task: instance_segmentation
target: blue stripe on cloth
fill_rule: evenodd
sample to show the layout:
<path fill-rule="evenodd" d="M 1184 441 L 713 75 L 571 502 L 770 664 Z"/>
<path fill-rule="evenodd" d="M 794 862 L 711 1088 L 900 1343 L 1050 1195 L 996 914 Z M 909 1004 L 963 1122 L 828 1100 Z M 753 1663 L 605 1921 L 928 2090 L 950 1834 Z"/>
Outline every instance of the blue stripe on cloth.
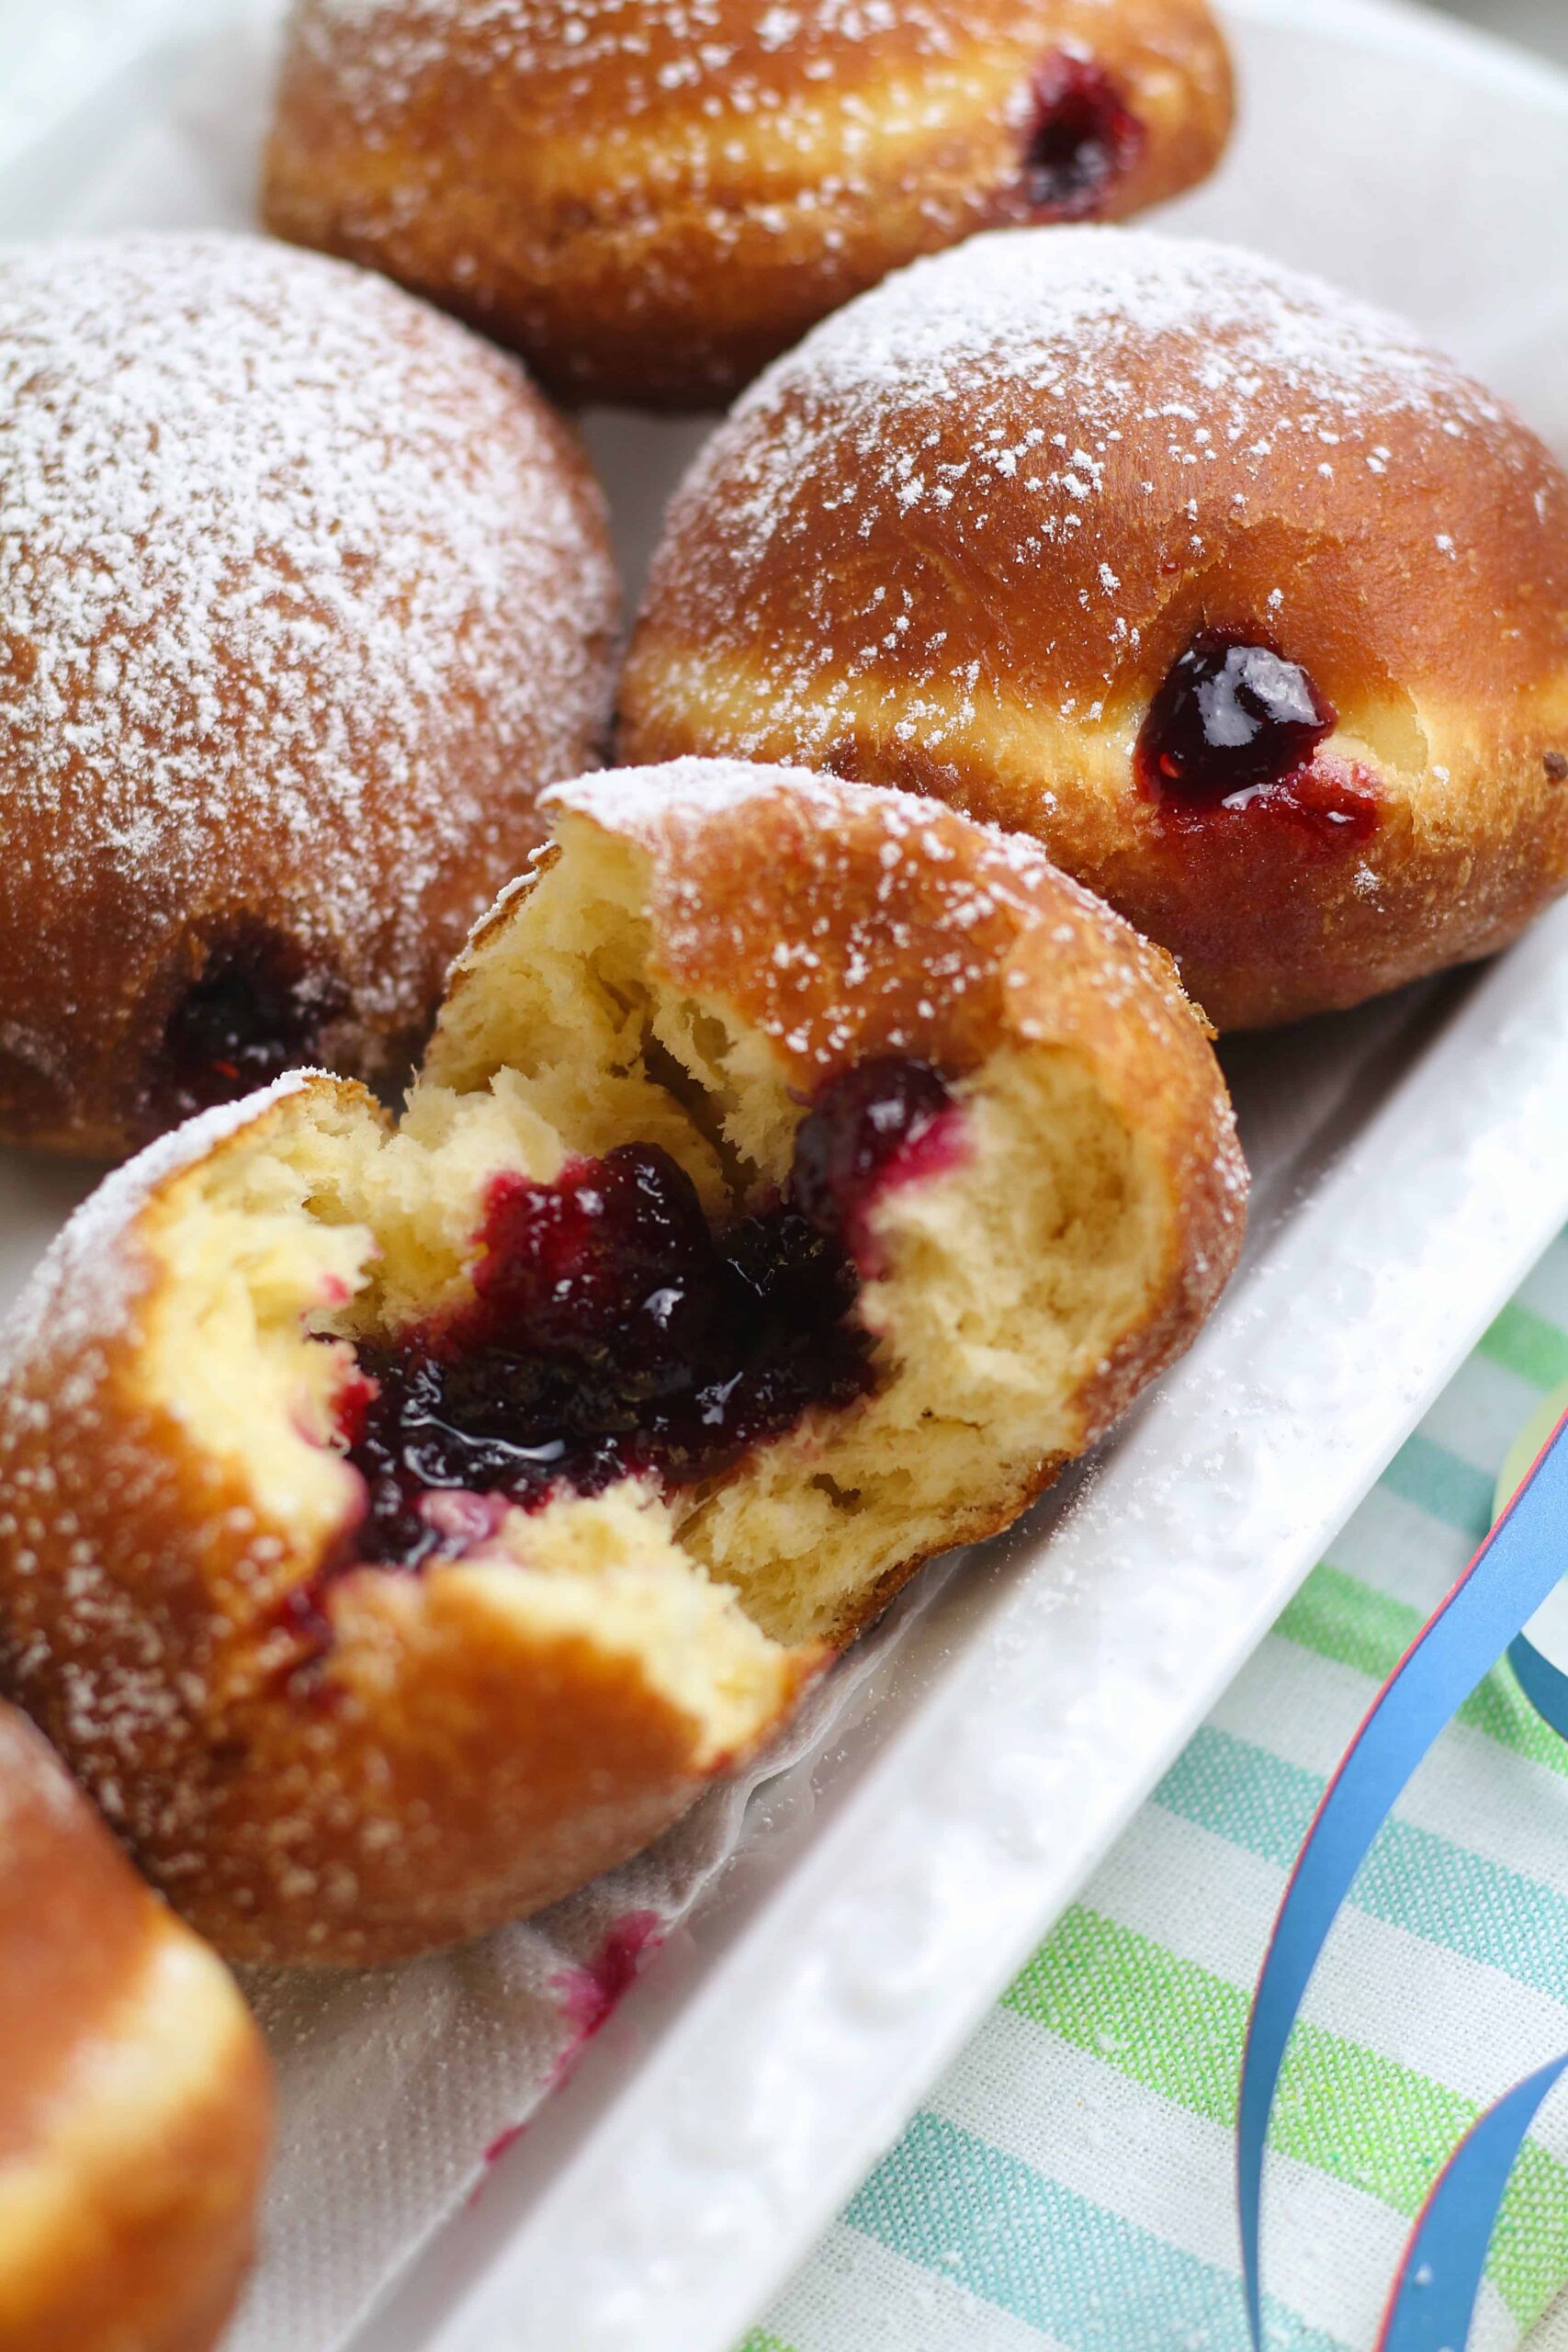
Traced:
<path fill-rule="evenodd" d="M 921 2111 L 896 2147 L 864 2183 L 843 2216 L 849 2225 L 1078 2352 L 1152 2352 L 1193 2343 L 1211 2352 L 1247 2352 L 1247 2335 L 1239 2283 L 1233 2270 L 1211 2265 L 1089 2200 L 958 2126 Z M 1345 2352 L 1345 2346 L 1284 2306 L 1266 2301 L 1270 2352 Z"/>
<path fill-rule="evenodd" d="M 1418 1431 L 1409 1438 L 1389 1464 L 1380 1483 L 1406 1501 L 1480 1544 L 1492 1525 L 1495 1477 L 1474 1467 Z"/>
<path fill-rule="evenodd" d="M 1474 1962 L 1506 1970 L 1515 1980 L 1568 2003 L 1568 1901 L 1551 1887 L 1499 1865 L 1440 1836 L 1395 1818 L 1385 1825 L 1350 1891 L 1353 1905 Z M 1154 1793 L 1160 1806 L 1289 1871 L 1325 1785 L 1317 1775 L 1210 1725 L 1202 1727 Z"/>

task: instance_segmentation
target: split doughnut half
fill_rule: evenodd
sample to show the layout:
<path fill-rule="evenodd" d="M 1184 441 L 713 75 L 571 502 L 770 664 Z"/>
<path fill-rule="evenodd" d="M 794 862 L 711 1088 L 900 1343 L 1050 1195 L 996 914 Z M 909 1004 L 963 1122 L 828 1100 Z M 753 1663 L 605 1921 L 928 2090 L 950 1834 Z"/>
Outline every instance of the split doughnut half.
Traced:
<path fill-rule="evenodd" d="M 1167 958 L 1052 867 L 1040 847 L 900 793 L 728 762 L 599 775 L 550 795 L 554 839 L 473 935 L 400 1125 L 354 1083 L 305 1073 L 190 1124 L 108 1181 L 47 1259 L 12 1327 L 0 1400 L 0 1606 L 13 1684 L 175 1902 L 229 1953 L 257 1961 L 382 1962 L 467 1936 L 554 1900 L 647 1842 L 784 1721 L 805 1684 L 931 1554 L 1004 1527 L 1190 1341 L 1235 1261 L 1247 1185 L 1218 1065 Z"/>

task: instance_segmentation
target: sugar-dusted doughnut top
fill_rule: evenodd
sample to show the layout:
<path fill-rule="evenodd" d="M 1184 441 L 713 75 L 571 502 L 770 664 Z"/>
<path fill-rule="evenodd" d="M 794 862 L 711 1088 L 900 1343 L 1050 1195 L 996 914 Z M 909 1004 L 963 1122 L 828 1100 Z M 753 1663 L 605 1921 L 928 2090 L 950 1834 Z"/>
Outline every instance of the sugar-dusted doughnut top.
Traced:
<path fill-rule="evenodd" d="M 826 85 L 842 69 L 853 75 L 861 62 L 897 61 L 942 73 L 963 59 L 995 12 L 993 0 L 964 8 L 951 0 L 784 0 L 782 5 L 754 5 L 754 0 L 307 0 L 296 10 L 308 41 L 332 55 L 341 91 L 373 123 L 404 104 L 422 75 L 455 52 L 482 54 L 492 70 L 544 88 L 552 105 L 565 108 L 586 100 L 602 112 L 612 71 L 620 119 L 601 122 L 607 137 L 626 123 L 689 114 L 762 118 L 802 80 Z M 1162 15 L 1171 50 L 1202 12 L 1188 0 L 1113 0 L 1140 35 Z M 1043 31 L 1084 42 L 1115 9 L 1104 0 L 1056 0 Z"/>
<path fill-rule="evenodd" d="M 1396 322 L 1311 279 L 1237 250 L 1122 230 L 1003 231 L 912 266 L 825 322 L 759 381 L 707 449 L 677 501 L 648 602 L 653 635 L 755 650 L 760 625 L 784 635 L 768 665 L 772 691 L 798 700 L 797 749 L 829 742 L 857 682 L 894 666 L 906 687 L 929 680 L 948 690 L 909 729 L 933 752 L 964 717 L 964 690 L 1004 673 L 1009 694 L 1043 698 L 1066 718 L 1099 719 L 1118 695 L 1163 673 L 1193 622 L 1255 627 L 1325 651 L 1345 684 L 1409 695 L 1428 683 L 1493 703 L 1563 665 L 1568 652 L 1568 486 L 1559 467 L 1506 408 Z M 647 686 L 634 662 L 633 717 Z"/>
<path fill-rule="evenodd" d="M 897 51 L 931 59 L 952 56 L 966 38 L 959 14 L 944 0 L 897 0 L 897 7 L 857 0 L 797 0 L 773 6 L 735 6 L 733 0 L 310 0 L 305 21 L 321 41 L 333 40 L 344 88 L 373 117 L 404 99 L 408 85 L 457 42 L 479 41 L 495 66 L 521 74 L 558 74 L 564 94 L 597 95 L 599 70 L 614 63 L 627 119 L 662 112 L 708 94 L 728 109 L 749 112 L 764 105 L 779 74 L 801 60 L 840 50 L 875 53 Z"/>
<path fill-rule="evenodd" d="M 912 267 L 825 322 L 739 402 L 675 498 L 620 690 L 620 757 L 643 762 L 697 752 L 793 760 L 923 792 L 1043 840 L 1055 859 L 1178 956 L 1187 985 L 1221 1027 L 1259 1025 L 1338 1006 L 1503 946 L 1568 880 L 1568 477 L 1512 412 L 1393 318 L 1258 257 L 1213 244 L 1085 227 L 995 233 Z"/>
<path fill-rule="evenodd" d="M 1233 115 L 1229 57 L 1206 0 L 292 0 L 263 203 L 270 225 L 298 242 L 368 262 L 509 343 L 571 396 L 713 409 L 826 314 L 913 256 L 1006 221 L 1128 218 L 1204 178 L 1224 145 Z"/>
<path fill-rule="evenodd" d="M 255 238 L 182 234 L 17 248 L 0 255 L 0 789 L 7 846 L 0 878 L 0 1042 L 46 1100 L 66 1096 L 120 1053 L 130 1006 L 153 997 L 166 1014 L 175 983 L 256 923 L 286 933 L 355 1029 L 417 1025 L 461 931 L 536 836 L 531 804 L 540 784 L 579 766 L 602 724 L 615 596 L 598 497 L 574 446 L 513 363 L 374 277 Z"/>

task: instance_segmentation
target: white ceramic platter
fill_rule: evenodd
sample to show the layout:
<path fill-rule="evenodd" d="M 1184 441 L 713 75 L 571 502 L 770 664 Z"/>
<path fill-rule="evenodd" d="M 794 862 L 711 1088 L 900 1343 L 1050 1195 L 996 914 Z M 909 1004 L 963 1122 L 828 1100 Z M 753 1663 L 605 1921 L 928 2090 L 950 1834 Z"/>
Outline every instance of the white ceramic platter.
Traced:
<path fill-rule="evenodd" d="M 883 2148 L 994 1995 L 1084 1879 L 1568 1208 L 1568 908 L 1494 967 L 1226 1054 L 1256 1179 L 1254 1233 L 1243 1273 L 1200 1345 L 1085 1475 L 902 1619 L 822 1752 L 761 1793 L 731 1870 L 470 2207 L 423 2248 L 351 2342 L 367 2352 L 726 2352 Z M 1232 0 L 1247 124 L 1223 175 L 1172 218 L 1312 266 L 1404 309 L 1507 391 L 1568 452 L 1568 83 L 1390 0 Z M 0 0 L 0 233 L 245 218 L 264 110 L 265 0 Z M 696 428 L 607 416 L 590 424 L 632 576 Z M 85 1181 L 79 1171 L 0 1157 L 0 1286 L 7 1295 Z"/>

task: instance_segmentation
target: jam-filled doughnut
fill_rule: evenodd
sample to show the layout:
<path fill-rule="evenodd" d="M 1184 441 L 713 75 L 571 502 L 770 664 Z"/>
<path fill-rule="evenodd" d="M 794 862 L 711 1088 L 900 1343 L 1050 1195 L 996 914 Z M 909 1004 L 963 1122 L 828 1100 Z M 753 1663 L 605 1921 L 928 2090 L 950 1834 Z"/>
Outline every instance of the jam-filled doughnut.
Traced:
<path fill-rule="evenodd" d="M 466 929 L 540 836 L 536 789 L 592 763 L 602 749 L 616 604 L 599 493 L 575 445 L 513 362 L 368 273 L 250 237 L 176 234 L 13 248 L 0 262 L 0 1136 L 109 1155 L 301 1061 L 323 1059 L 376 1085 L 405 1079 Z"/>
<path fill-rule="evenodd" d="M 1202 179 L 1225 144 L 1233 107 L 1228 56 L 1204 0 L 295 0 L 266 174 L 265 216 L 278 234 L 374 265 L 522 351 L 547 383 L 571 397 L 678 408 L 715 407 L 818 320 L 905 261 L 1000 223 L 1124 218 Z"/>
<path fill-rule="evenodd" d="M 931 1553 L 1002 1527 L 1190 1341 L 1235 1259 L 1246 1184 L 1217 1064 L 1166 958 L 1051 867 L 1039 849 L 913 798 L 792 773 L 700 763 L 581 783 L 554 795 L 555 841 L 475 934 L 400 1128 L 355 1084 L 311 1074 L 207 1114 L 114 1175 L 63 1235 L 13 1326 L 0 1402 L 0 1625 L 20 1691 L 169 1895 L 229 1952 L 254 1959 L 388 1960 L 547 1903 L 648 1840 L 783 1720 L 800 1687 Z"/>
<path fill-rule="evenodd" d="M 914 267 L 828 322 L 743 399 L 674 502 L 621 692 L 623 758 L 709 752 L 790 759 L 924 792 L 1043 840 L 1055 859 L 1177 955 L 1187 986 L 1219 1027 L 1262 1024 L 1341 1005 L 1504 945 L 1568 876 L 1568 480 L 1509 410 L 1386 317 L 1243 253 L 1130 232 L 1002 232 Z"/>
<path fill-rule="evenodd" d="M 257 2032 L 226 1970 L 143 1884 L 36 1732 L 14 1708 L 0 1709 L 0 2352 L 205 2352 L 218 2341 L 249 2260 L 271 2119 L 270 2077 Z"/>

